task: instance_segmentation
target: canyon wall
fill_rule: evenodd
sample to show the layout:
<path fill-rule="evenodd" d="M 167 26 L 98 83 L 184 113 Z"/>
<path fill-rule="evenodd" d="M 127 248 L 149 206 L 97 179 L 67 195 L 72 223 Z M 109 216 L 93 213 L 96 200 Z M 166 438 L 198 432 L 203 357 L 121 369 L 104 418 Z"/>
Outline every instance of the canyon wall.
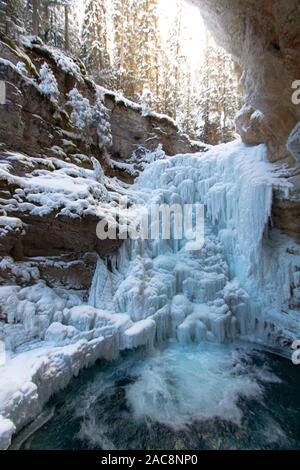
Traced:
<path fill-rule="evenodd" d="M 299 157 L 300 128 L 297 124 L 300 120 L 300 104 L 293 104 L 292 97 L 295 92 L 292 84 L 300 78 L 300 2 L 296 0 L 189 0 L 199 7 L 203 18 L 219 45 L 225 48 L 233 57 L 237 64 L 246 104 L 236 117 L 237 130 L 246 144 L 254 145 L 264 143 L 268 146 L 268 157 L 271 162 L 284 162 L 290 167 L 285 176 L 293 184 L 293 189 L 288 196 L 274 193 L 273 222 L 275 226 L 300 241 L 300 172 L 298 163 Z"/>
<path fill-rule="evenodd" d="M 57 281 L 74 288 L 88 290 L 96 259 L 92 252 L 107 256 L 115 252 L 120 245 L 118 240 L 100 241 L 96 235 L 96 226 L 99 220 L 96 209 L 90 210 L 94 203 L 99 203 L 107 196 L 106 182 L 101 180 L 101 170 L 106 177 L 130 184 L 138 173 L 133 164 L 129 163 L 134 151 L 141 148 L 152 151 L 161 143 L 163 151 L 170 155 L 201 150 L 198 146 L 193 145 L 187 137 L 180 133 L 175 123 L 165 116 L 153 114 L 144 115 L 140 106 L 97 86 L 90 80 L 82 63 L 66 56 L 59 51 L 46 46 L 38 39 L 17 43 L 4 36 L 0 41 L 0 79 L 6 82 L 6 103 L 0 107 L 0 256 L 8 256 L 18 261 L 29 259 L 32 267 L 37 269 L 50 286 Z M 93 106 L 99 94 L 108 111 L 107 116 L 113 140 L 106 150 L 101 146 L 96 124 L 81 131 L 72 123 L 68 93 L 75 88 Z M 56 100 L 41 89 L 41 68 L 46 62 L 56 78 L 59 93 Z M 0 270 L 0 279 L 5 282 L 14 277 L 12 264 L 4 263 Z M 98 161 L 101 165 L 100 176 L 94 172 Z M 44 256 L 53 258 L 51 262 L 45 262 Z M 22 283 L 22 276 L 17 276 L 18 282 Z M 87 209 L 77 211 L 80 205 Z"/>
<path fill-rule="evenodd" d="M 270 161 L 287 160 L 292 164 L 292 158 L 285 145 L 292 130 L 300 119 L 300 105 L 292 104 L 293 82 L 300 79 L 300 4 L 298 0 L 193 0 L 193 3 L 199 6 L 204 20 L 219 44 L 232 54 L 241 71 L 241 83 L 243 87 L 246 104 L 244 111 L 238 118 L 237 125 L 244 141 L 251 144 L 267 143 Z M 253 114 L 258 110 L 259 114 Z"/>

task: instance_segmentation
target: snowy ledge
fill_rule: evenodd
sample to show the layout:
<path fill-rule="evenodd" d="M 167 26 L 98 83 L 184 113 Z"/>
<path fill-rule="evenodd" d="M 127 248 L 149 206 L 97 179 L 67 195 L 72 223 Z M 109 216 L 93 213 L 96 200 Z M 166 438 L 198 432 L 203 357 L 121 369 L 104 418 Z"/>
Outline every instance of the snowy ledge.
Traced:
<path fill-rule="evenodd" d="M 165 121 L 177 128 L 177 124 L 175 120 L 165 114 L 161 114 L 150 110 L 146 112 L 141 104 L 132 101 L 128 99 L 121 94 L 110 90 L 96 84 L 91 77 L 86 75 L 86 71 L 81 68 L 72 57 L 67 56 L 66 54 L 56 47 L 44 44 L 40 39 L 34 36 L 23 36 L 20 41 L 24 47 L 30 50 L 35 50 L 46 57 L 48 57 L 55 63 L 57 67 L 65 73 L 74 77 L 79 83 L 86 79 L 90 81 L 93 87 L 99 91 L 103 95 L 111 97 L 115 103 L 121 104 L 127 108 L 137 111 L 144 115 L 146 117 L 154 118 L 161 121 Z"/>
<path fill-rule="evenodd" d="M 11 443 L 12 436 L 37 417 L 41 412 L 43 407 L 51 396 L 67 386 L 73 377 L 77 376 L 82 368 L 91 367 L 98 359 L 111 360 L 117 357 L 120 350 L 135 348 L 144 345 L 153 344 L 156 327 L 154 320 L 148 319 L 133 323 L 127 314 L 113 314 L 85 305 L 71 308 L 68 315 L 68 325 L 56 322 L 52 323 L 46 331 L 45 340 L 40 342 L 36 345 L 28 346 L 26 351 L 3 358 L 2 352 L 2 366 L 0 362 L 0 449 L 7 449 Z"/>

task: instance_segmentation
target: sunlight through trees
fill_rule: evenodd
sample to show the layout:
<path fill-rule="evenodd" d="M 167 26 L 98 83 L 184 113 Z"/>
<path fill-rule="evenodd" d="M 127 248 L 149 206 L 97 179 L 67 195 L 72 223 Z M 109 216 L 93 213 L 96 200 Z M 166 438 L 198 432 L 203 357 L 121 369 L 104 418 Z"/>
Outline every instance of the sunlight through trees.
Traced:
<path fill-rule="evenodd" d="M 142 104 L 144 108 L 168 115 L 174 119 L 183 131 L 195 140 L 200 140 L 213 144 L 233 139 L 234 131 L 234 117 L 241 105 L 242 100 L 232 59 L 223 49 L 217 46 L 199 18 L 192 18 L 196 11 L 183 0 L 175 0 L 171 5 L 164 0 L 1 0 L 1 4 L 6 8 L 6 17 L 1 20 L 0 29 L 7 35 L 33 34 L 38 35 L 47 43 L 66 50 L 82 60 L 90 74 L 97 83 L 109 89 L 119 92 L 129 99 Z M 198 31 L 194 26 L 199 24 Z"/>

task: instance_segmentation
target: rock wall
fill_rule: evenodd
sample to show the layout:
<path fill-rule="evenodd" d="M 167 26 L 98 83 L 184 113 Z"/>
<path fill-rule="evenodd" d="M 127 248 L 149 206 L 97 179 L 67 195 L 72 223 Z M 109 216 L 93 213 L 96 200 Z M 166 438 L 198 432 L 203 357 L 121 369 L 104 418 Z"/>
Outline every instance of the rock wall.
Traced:
<path fill-rule="evenodd" d="M 160 143 L 167 155 L 173 156 L 182 153 L 191 153 L 205 150 L 205 146 L 201 146 L 192 143 L 186 135 L 180 133 L 174 121 L 170 118 L 166 116 L 153 113 L 143 115 L 142 107 L 125 99 L 120 99 L 115 93 L 105 92 L 105 102 L 108 109 L 110 110 L 112 134 L 114 139 L 113 144 L 113 155 L 117 158 L 125 159 L 130 158 L 133 152 L 141 146 L 153 151 Z"/>
<path fill-rule="evenodd" d="M 83 96 L 94 102 L 97 91 L 103 94 L 105 104 L 110 112 L 109 116 L 113 139 L 113 145 L 109 153 L 123 160 L 129 159 L 136 148 L 141 145 L 152 151 L 160 142 L 168 155 L 198 151 L 202 149 L 193 144 L 186 135 L 181 134 L 173 120 L 165 116 L 152 113 L 146 116 L 142 115 L 142 107 L 111 92 L 95 85 L 88 77 L 84 66 L 76 60 L 67 71 L 66 66 L 55 54 L 51 49 L 46 47 L 39 40 L 20 46 L 7 39 L 0 41 L 0 79 L 6 81 L 7 87 L 7 100 L 6 105 L 0 107 L 0 141 L 12 150 L 22 151 L 32 155 L 40 155 L 53 146 L 58 145 L 62 147 L 66 154 L 85 153 L 94 154 L 101 162 L 101 154 L 99 150 L 97 133 L 90 130 L 90 141 L 88 145 L 78 134 L 74 140 L 74 129 L 66 111 L 67 94 L 75 86 Z M 55 75 L 60 91 L 59 106 L 55 106 L 48 98 L 40 93 L 32 79 L 39 80 L 38 71 L 45 62 L 49 64 Z M 24 63 L 27 76 L 20 72 L 19 63 Z M 71 146 L 64 142 L 68 138 Z"/>
<path fill-rule="evenodd" d="M 32 176 L 41 175 L 55 185 L 63 172 L 64 181 L 73 186 L 81 177 L 85 194 L 70 194 L 68 203 L 86 205 L 84 199 L 92 198 L 92 205 L 97 200 L 101 203 L 101 191 L 107 192 L 95 179 L 93 157 L 99 161 L 106 176 L 118 178 L 128 183 L 132 182 L 136 173 L 126 164 L 135 150 L 142 146 L 151 151 L 161 143 L 165 152 L 170 155 L 195 151 L 199 151 L 186 136 L 181 134 L 173 121 L 165 116 L 151 114 L 144 117 L 142 107 L 98 86 L 88 78 L 84 65 L 79 61 L 70 59 L 59 51 L 46 46 L 39 39 L 27 40 L 21 44 L 2 36 L 0 40 L 0 79 L 6 82 L 6 104 L 0 107 L 0 257 L 8 256 L 18 261 L 29 258 L 49 285 L 55 284 L 55 280 L 87 291 L 96 258 L 87 254 L 95 252 L 104 257 L 114 253 L 120 245 L 119 241 L 100 241 L 96 235 L 96 226 L 100 217 L 88 210 L 75 215 L 60 212 L 65 202 L 58 206 L 54 200 L 61 192 L 54 197 L 52 188 L 45 198 L 54 201 L 53 210 L 46 207 L 41 211 L 41 199 L 33 210 L 32 205 L 37 189 L 32 189 L 30 197 L 26 192 L 26 183 L 32 184 Z M 105 150 L 99 144 L 97 129 L 91 126 L 82 133 L 78 131 L 71 120 L 67 94 L 75 87 L 92 105 L 100 93 L 107 108 L 113 140 L 112 146 Z M 50 66 L 58 85 L 59 95 L 55 102 L 38 87 L 41 82 L 40 69 L 45 62 Z M 4 263 L 0 278 L 6 283 L 13 276 L 11 266 Z M 52 257 L 52 264 L 43 260 L 39 261 L 37 257 Z M 112 158 L 112 163 L 107 157 L 108 152 Z M 90 190 L 91 184 L 96 190 Z"/>
<path fill-rule="evenodd" d="M 218 43 L 229 51 L 237 62 L 241 70 L 241 80 L 247 105 L 238 120 L 238 129 L 246 143 L 258 143 L 267 142 L 270 161 L 286 160 L 292 163 L 292 157 L 285 147 L 288 137 L 292 130 L 300 119 L 300 105 L 292 104 L 292 83 L 300 77 L 300 4 L 298 0 L 191 0 L 195 4 L 199 6 L 205 22 L 211 30 Z M 257 127 L 257 116 L 253 115 L 257 109 L 260 113 L 260 125 Z"/>
<path fill-rule="evenodd" d="M 289 195 L 275 194 L 273 208 L 273 221 L 274 225 L 297 240 L 300 240 L 300 170 L 297 159 L 300 139 L 300 128 L 296 125 L 300 120 L 300 105 L 292 103 L 292 96 L 295 91 L 292 86 L 295 81 L 300 79 L 300 0 L 189 0 L 200 8 L 204 20 L 217 42 L 231 54 L 237 63 L 237 68 L 243 89 L 246 104 L 236 117 L 237 130 L 246 144 L 254 145 L 264 143 L 268 146 L 268 157 L 271 162 L 286 162 L 290 168 L 285 177 L 292 183 L 293 187 Z"/>

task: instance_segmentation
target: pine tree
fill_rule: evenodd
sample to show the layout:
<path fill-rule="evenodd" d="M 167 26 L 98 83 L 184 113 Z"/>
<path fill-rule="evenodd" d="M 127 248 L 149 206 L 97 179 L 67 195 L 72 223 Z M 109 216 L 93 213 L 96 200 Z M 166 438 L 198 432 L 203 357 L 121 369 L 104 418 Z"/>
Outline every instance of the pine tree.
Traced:
<path fill-rule="evenodd" d="M 239 93 L 237 78 L 234 71 L 234 64 L 230 56 L 222 49 L 216 46 L 208 35 L 203 66 L 199 72 L 198 77 L 199 86 L 197 100 L 196 98 L 195 124 L 199 138 L 207 143 L 214 144 L 231 140 L 234 133 L 234 117 L 241 105 L 242 99 Z"/>
<path fill-rule="evenodd" d="M 149 89 L 151 94 L 155 97 L 152 101 L 152 107 L 157 108 L 157 99 L 159 92 L 159 69 L 160 41 L 158 25 L 158 0 L 114 0 L 114 11 L 113 15 L 114 31 L 114 46 L 115 66 L 118 78 L 117 83 L 117 88 L 123 92 L 126 96 L 136 101 L 140 100 L 145 87 Z"/>
<path fill-rule="evenodd" d="M 137 11 L 133 7 L 133 0 L 113 0 L 113 17 L 114 39 L 114 66 L 116 78 L 116 89 L 122 92 L 127 98 L 135 99 L 136 62 L 135 51 L 136 43 L 135 28 Z"/>
<path fill-rule="evenodd" d="M 174 21 L 170 29 L 166 47 L 165 61 L 164 66 L 163 88 L 162 93 L 164 97 L 164 112 L 176 120 L 179 103 L 179 97 L 181 86 L 180 87 L 181 69 L 182 64 L 186 59 L 182 54 L 182 2 L 179 0 L 177 3 L 177 9 Z"/>
<path fill-rule="evenodd" d="M 193 115 L 195 94 L 194 91 L 194 79 L 190 63 L 186 57 L 180 69 L 180 88 L 179 101 L 177 107 L 177 122 L 181 130 L 188 135 L 194 137 L 195 135 L 195 129 Z"/>
<path fill-rule="evenodd" d="M 147 85 L 151 93 L 157 96 L 159 93 L 159 46 L 158 15 L 158 0 L 136 0 L 134 3 L 136 10 L 136 19 L 135 32 L 137 41 L 136 42 L 136 61 L 137 65 L 136 70 L 137 75 L 136 86 L 136 92 L 137 96 L 141 96 L 145 85 Z"/>
<path fill-rule="evenodd" d="M 70 45 L 70 49 L 73 54 L 77 56 L 81 55 L 80 54 L 81 40 L 81 33 L 79 23 L 78 9 L 77 0 L 71 0 L 69 6 L 69 29 Z"/>
<path fill-rule="evenodd" d="M 106 86 L 110 85 L 112 71 L 111 68 L 111 61 L 108 46 L 107 15 L 107 7 L 106 0 L 86 0 L 85 5 L 85 13 L 83 25 L 81 57 L 88 69 L 100 84 Z"/>
<path fill-rule="evenodd" d="M 40 9 L 41 3 L 40 5 L 40 0 L 32 0 L 32 7 L 33 17 L 32 21 L 33 25 L 33 34 L 37 36 L 39 35 L 40 29 Z"/>
<path fill-rule="evenodd" d="M 0 32 L 12 38 L 16 38 L 23 31 L 24 27 L 24 21 L 22 0 L 0 0 L 0 9 L 1 13 L 0 18 Z"/>
<path fill-rule="evenodd" d="M 24 6 L 27 26 L 26 33 L 38 35 L 44 41 L 49 44 L 59 48 L 78 55 L 79 51 L 80 39 L 77 9 L 78 9 L 77 0 L 22 0 Z"/>
<path fill-rule="evenodd" d="M 154 102 L 154 97 L 150 89 L 147 84 L 144 86 L 143 92 L 140 97 L 140 103 L 142 107 L 142 114 L 143 116 L 147 116 L 152 110 L 153 112 Z"/>

